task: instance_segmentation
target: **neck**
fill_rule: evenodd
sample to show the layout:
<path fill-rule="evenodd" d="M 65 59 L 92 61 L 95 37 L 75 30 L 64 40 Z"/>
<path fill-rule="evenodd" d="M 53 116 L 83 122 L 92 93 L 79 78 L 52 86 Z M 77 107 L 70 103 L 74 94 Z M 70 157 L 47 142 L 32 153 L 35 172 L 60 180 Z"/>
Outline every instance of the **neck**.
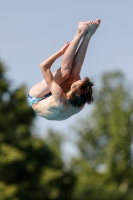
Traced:
<path fill-rule="evenodd" d="M 65 93 L 63 93 L 63 97 L 68 100 L 69 100 L 69 96 L 71 95 L 71 89 L 69 92 Z"/>

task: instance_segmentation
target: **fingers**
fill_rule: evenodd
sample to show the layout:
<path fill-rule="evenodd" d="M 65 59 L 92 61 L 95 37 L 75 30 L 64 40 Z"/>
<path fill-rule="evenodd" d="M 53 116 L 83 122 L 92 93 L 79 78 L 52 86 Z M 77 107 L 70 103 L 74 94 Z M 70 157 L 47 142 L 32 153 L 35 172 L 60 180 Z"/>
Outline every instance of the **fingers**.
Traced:
<path fill-rule="evenodd" d="M 65 44 L 70 44 L 70 42 L 65 42 Z"/>

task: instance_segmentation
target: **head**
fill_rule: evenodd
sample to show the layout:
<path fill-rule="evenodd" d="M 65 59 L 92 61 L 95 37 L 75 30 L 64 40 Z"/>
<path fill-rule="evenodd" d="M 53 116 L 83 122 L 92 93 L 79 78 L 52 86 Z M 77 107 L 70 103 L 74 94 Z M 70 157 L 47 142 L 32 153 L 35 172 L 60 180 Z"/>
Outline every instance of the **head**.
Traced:
<path fill-rule="evenodd" d="M 86 103 L 91 104 L 93 101 L 93 97 L 92 95 L 93 91 L 92 86 L 94 85 L 87 76 L 86 78 L 85 76 L 84 80 L 80 80 L 75 82 L 71 85 L 71 89 L 69 97 L 69 101 L 70 101 L 73 107 L 80 107 Z"/>

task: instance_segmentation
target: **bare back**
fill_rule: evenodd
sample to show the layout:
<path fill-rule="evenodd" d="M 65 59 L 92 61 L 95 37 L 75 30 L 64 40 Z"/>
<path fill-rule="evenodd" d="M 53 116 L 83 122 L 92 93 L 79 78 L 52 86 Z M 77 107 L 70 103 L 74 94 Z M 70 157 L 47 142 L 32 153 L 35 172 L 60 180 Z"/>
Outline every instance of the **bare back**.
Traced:
<path fill-rule="evenodd" d="M 83 106 L 82 108 L 78 108 L 72 107 L 71 103 L 66 99 L 62 97 L 62 98 L 60 102 L 61 103 L 57 103 L 54 98 L 55 97 L 51 96 L 38 102 L 34 104 L 33 104 L 32 108 L 34 109 L 36 113 L 42 117 L 47 119 L 48 120 L 55 120 L 59 121 L 64 120 L 70 117 L 75 114 L 79 113 L 82 110 Z"/>

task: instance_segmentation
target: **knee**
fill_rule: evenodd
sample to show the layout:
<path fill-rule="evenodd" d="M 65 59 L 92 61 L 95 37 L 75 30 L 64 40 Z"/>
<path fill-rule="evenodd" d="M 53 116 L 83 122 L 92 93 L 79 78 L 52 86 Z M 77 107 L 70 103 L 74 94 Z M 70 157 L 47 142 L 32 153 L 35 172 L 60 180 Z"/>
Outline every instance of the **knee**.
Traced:
<path fill-rule="evenodd" d="M 63 80 L 65 80 L 69 78 L 70 79 L 76 78 L 75 77 L 75 76 L 72 72 L 71 70 L 67 69 L 63 70 L 65 69 L 62 70 L 61 68 L 61 72 Z"/>
<path fill-rule="evenodd" d="M 68 70 L 64 70 L 62 73 L 63 79 L 68 79 L 70 76 L 70 71 Z"/>

